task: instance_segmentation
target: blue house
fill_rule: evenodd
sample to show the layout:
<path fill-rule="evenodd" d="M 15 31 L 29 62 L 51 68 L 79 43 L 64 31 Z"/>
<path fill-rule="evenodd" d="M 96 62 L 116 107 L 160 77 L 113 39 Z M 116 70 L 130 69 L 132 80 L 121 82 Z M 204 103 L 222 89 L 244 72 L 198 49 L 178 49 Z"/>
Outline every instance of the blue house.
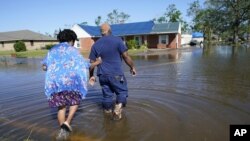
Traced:
<path fill-rule="evenodd" d="M 112 34 L 121 37 L 124 41 L 135 40 L 138 46 L 145 44 L 146 44 L 148 48 L 179 48 L 181 45 L 181 27 L 180 23 L 176 22 L 172 23 L 155 23 L 152 21 L 146 21 L 144 22 L 137 22 L 131 23 L 115 24 L 111 25 Z M 90 50 L 95 41 L 99 39 L 101 37 L 100 30 L 99 26 L 93 26 L 87 25 L 77 24 L 72 27 L 72 28 L 76 33 L 79 39 L 79 43 L 78 41 L 75 45 L 83 50 Z"/>

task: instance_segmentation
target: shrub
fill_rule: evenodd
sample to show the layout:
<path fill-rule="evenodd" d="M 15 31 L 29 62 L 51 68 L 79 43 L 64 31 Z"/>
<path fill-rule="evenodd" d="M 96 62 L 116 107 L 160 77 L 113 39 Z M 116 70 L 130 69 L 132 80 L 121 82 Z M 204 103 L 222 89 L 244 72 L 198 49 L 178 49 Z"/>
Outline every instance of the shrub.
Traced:
<path fill-rule="evenodd" d="M 140 48 L 141 49 L 148 49 L 147 45 L 148 47 L 147 43 L 145 43 L 141 45 Z"/>
<path fill-rule="evenodd" d="M 20 52 L 28 50 L 26 48 L 26 46 L 23 41 L 17 41 L 14 45 L 14 49 L 16 52 Z"/>
<path fill-rule="evenodd" d="M 53 44 L 49 44 L 44 47 L 48 50 L 49 50 L 55 45 Z"/>
<path fill-rule="evenodd" d="M 136 41 L 134 40 L 130 40 L 126 42 L 128 49 L 135 49 L 137 46 Z"/>

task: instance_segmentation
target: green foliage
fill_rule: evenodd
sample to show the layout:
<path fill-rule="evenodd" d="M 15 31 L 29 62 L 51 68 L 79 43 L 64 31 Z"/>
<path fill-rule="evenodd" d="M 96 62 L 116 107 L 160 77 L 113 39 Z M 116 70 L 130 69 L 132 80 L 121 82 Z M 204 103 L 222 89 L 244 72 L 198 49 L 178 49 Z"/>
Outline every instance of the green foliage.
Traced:
<path fill-rule="evenodd" d="M 116 9 L 115 8 L 112 12 L 107 15 L 108 19 L 107 17 L 107 22 L 110 24 L 114 24 L 125 23 L 128 19 L 128 18 L 131 16 L 123 12 L 120 12 Z"/>
<path fill-rule="evenodd" d="M 247 29 L 249 25 L 250 21 L 250 14 L 249 10 L 250 6 L 250 1 L 248 0 L 234 1 L 216 1 L 214 0 L 206 1 L 205 6 L 205 8 L 201 8 L 201 7 L 198 0 L 197 0 L 191 4 L 189 9 L 188 10 L 188 15 L 192 17 L 193 19 L 193 29 L 197 31 L 202 31 L 205 33 L 206 39 L 210 40 L 211 38 L 210 37 L 214 34 L 219 36 L 225 39 L 232 38 L 233 42 L 236 43 L 239 39 L 243 37 L 244 33 L 250 32 Z"/>
<path fill-rule="evenodd" d="M 143 49 L 144 50 L 148 49 L 148 47 L 147 43 L 145 43 L 141 45 L 139 49 Z"/>
<path fill-rule="evenodd" d="M 188 22 L 183 21 L 181 25 L 181 29 L 183 33 L 188 32 L 190 29 L 188 24 L 186 23 Z"/>
<path fill-rule="evenodd" d="M 188 30 L 188 26 L 187 22 L 186 22 L 182 19 L 182 15 L 181 11 L 177 9 L 175 4 L 170 4 L 167 8 L 165 13 L 163 15 L 156 19 L 155 17 L 153 20 L 158 23 L 174 22 L 180 22 L 182 26 L 181 29 L 182 27 L 182 32 L 186 32 Z"/>
<path fill-rule="evenodd" d="M 103 21 L 108 23 L 111 24 L 116 24 L 125 23 L 129 18 L 131 16 L 123 12 L 120 12 L 116 9 L 113 10 L 113 11 L 107 14 L 107 17 L 106 21 Z M 103 17 L 99 16 L 95 19 L 95 23 L 98 27 L 102 22 L 103 24 L 102 19 L 102 18 Z"/>
<path fill-rule="evenodd" d="M 23 41 L 17 41 L 14 45 L 14 50 L 17 52 L 27 51 L 26 46 Z"/>
<path fill-rule="evenodd" d="M 45 45 L 45 47 L 48 51 L 49 50 L 55 45 L 53 44 L 47 44 L 49 45 Z"/>
<path fill-rule="evenodd" d="M 41 57 L 46 56 L 46 55 L 48 51 L 49 50 L 31 50 L 24 52 L 20 52 L 16 53 L 16 56 L 19 57 Z"/>
<path fill-rule="evenodd" d="M 167 12 L 165 13 L 168 18 L 169 16 L 169 21 L 172 22 L 178 22 L 182 21 L 181 14 L 180 10 L 177 9 L 175 5 L 176 4 L 172 4 L 168 6 L 170 7 L 167 8 Z"/>
<path fill-rule="evenodd" d="M 166 12 L 163 14 L 164 15 L 155 20 L 159 23 L 172 22 L 183 22 L 181 15 L 183 13 L 179 12 L 181 11 L 177 9 L 175 4 L 171 4 L 167 7 Z"/>
<path fill-rule="evenodd" d="M 199 1 L 200 0 L 197 0 L 192 3 L 190 5 L 189 9 L 187 9 L 187 15 L 193 18 L 193 20 L 201 9 L 201 7 Z"/>
<path fill-rule="evenodd" d="M 163 23 L 167 21 L 165 17 L 163 16 L 162 16 L 158 18 L 157 21 L 159 23 Z"/>
<path fill-rule="evenodd" d="M 136 49 L 137 45 L 136 40 L 130 40 L 126 42 L 128 49 Z"/>
<path fill-rule="evenodd" d="M 102 17 L 101 19 L 101 16 L 99 16 L 95 19 L 95 23 L 98 27 L 100 25 Z"/>

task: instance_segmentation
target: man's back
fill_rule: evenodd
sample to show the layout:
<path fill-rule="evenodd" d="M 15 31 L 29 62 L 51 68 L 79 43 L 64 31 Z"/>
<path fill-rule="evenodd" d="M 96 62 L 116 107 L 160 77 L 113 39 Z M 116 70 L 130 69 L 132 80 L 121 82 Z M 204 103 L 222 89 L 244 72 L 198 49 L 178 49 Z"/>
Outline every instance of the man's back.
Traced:
<path fill-rule="evenodd" d="M 91 60 L 95 60 L 96 58 L 101 57 L 102 61 L 102 63 L 98 66 L 97 75 L 102 75 L 100 74 L 107 75 L 123 75 L 122 64 L 122 59 L 121 54 L 126 51 L 127 51 L 127 47 L 124 44 L 121 38 L 110 35 L 106 36 L 104 36 L 98 40 L 97 41 L 93 46 L 89 57 Z"/>

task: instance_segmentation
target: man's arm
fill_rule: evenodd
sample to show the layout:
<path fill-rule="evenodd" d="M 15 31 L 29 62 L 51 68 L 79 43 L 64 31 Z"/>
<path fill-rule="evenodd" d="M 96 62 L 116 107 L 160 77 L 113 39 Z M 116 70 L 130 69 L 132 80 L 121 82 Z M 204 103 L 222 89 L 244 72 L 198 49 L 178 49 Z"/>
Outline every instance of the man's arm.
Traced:
<path fill-rule="evenodd" d="M 91 65 L 89 69 L 89 73 L 90 79 L 94 74 L 94 72 L 95 66 L 96 65 Z M 90 63 L 93 64 L 95 61 L 94 60 L 90 60 Z"/>
<path fill-rule="evenodd" d="M 130 56 L 129 56 L 127 51 L 126 51 L 122 53 L 122 56 L 126 64 L 130 67 L 130 71 L 132 75 L 136 75 L 136 69 L 135 69 L 133 61 Z"/>

